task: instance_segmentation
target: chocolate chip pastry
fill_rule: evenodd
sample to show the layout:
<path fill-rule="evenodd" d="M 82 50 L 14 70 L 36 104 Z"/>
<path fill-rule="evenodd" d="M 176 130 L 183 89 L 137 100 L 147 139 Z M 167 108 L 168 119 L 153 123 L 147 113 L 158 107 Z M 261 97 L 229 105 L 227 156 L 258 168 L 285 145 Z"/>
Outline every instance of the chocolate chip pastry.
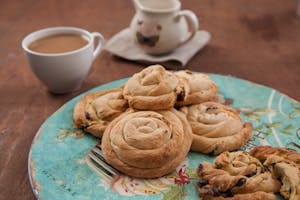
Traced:
<path fill-rule="evenodd" d="M 255 157 L 263 163 L 270 155 L 276 155 L 287 161 L 290 161 L 296 164 L 300 171 L 300 153 L 294 150 L 284 148 L 267 146 L 259 146 L 254 148 L 248 153 L 252 156 Z"/>
<path fill-rule="evenodd" d="M 236 152 L 225 152 L 221 154 L 216 158 L 214 162 L 214 166 L 218 169 L 223 170 L 234 176 L 242 175 L 246 177 L 246 183 L 239 187 L 232 188 L 232 192 L 235 194 L 250 193 L 258 191 L 262 191 L 270 193 L 275 193 L 279 191 L 280 186 L 280 182 L 275 179 L 270 172 L 264 170 L 264 167 L 259 160 L 251 156 L 245 152 L 238 151 Z"/>
<path fill-rule="evenodd" d="M 281 180 L 282 185 L 280 189 L 280 193 L 285 199 L 294 200 L 300 200 L 300 154 L 293 150 L 278 147 L 264 146 L 259 146 L 250 151 L 250 155 L 260 160 L 272 173 L 275 177 Z"/>
<path fill-rule="evenodd" d="M 245 199 L 251 195 L 251 199 L 276 199 L 274 193 L 278 192 L 280 188 L 280 183 L 269 171 L 264 171 L 264 167 L 256 158 L 252 157 L 246 153 L 240 151 L 236 152 L 225 152 L 219 155 L 215 160 L 214 165 L 205 162 L 199 165 L 198 174 L 201 180 L 197 184 L 200 197 L 204 199 Z"/>
<path fill-rule="evenodd" d="M 73 115 L 73 120 L 75 125 L 92 134 L 97 137 L 101 138 L 103 133 L 107 126 L 113 119 L 117 117 L 122 113 L 128 108 L 127 100 L 123 99 L 122 89 L 118 88 L 119 89 L 112 89 L 94 92 L 87 94 L 75 105 Z"/>
<path fill-rule="evenodd" d="M 227 197 L 219 196 L 218 197 L 212 196 L 206 196 L 201 199 L 204 200 L 275 200 L 276 198 L 276 197 L 273 193 L 269 193 L 258 191 L 258 192 L 243 194 L 237 194 L 231 197 Z"/>
<path fill-rule="evenodd" d="M 184 83 L 183 86 L 184 98 L 178 99 L 177 98 L 176 106 L 183 106 L 197 104 L 202 103 L 208 101 L 213 101 L 218 99 L 218 88 L 214 81 L 209 78 L 209 76 L 201 73 L 193 73 L 192 71 L 186 70 L 183 70 L 175 72 L 175 75 Z"/>
<path fill-rule="evenodd" d="M 166 70 L 160 65 L 154 65 L 144 69 L 140 72 L 135 74 L 129 79 L 125 85 L 123 93 L 126 100 L 127 99 L 131 108 L 142 110 L 160 110 L 172 108 L 175 104 L 177 98 L 184 98 L 182 91 L 183 86 L 181 82 L 175 74 L 171 72 Z"/>
<path fill-rule="evenodd" d="M 213 102 L 205 102 L 205 103 L 193 105 L 179 109 L 184 113 L 185 113 L 190 124 L 192 129 L 193 135 L 193 142 L 191 148 L 194 151 L 198 151 L 203 153 L 216 155 L 221 153 L 225 151 L 230 151 L 238 149 L 244 145 L 248 140 L 252 138 L 252 123 L 245 123 L 244 125 L 237 111 L 230 107 L 219 103 Z"/>

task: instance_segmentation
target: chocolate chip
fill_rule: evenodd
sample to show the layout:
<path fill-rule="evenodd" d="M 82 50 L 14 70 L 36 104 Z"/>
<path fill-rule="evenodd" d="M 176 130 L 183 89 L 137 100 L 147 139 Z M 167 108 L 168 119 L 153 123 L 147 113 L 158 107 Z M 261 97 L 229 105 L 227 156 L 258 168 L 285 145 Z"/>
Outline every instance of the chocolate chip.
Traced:
<path fill-rule="evenodd" d="M 217 154 L 218 153 L 218 149 L 219 145 L 216 145 L 213 150 L 207 153 L 208 155 L 212 156 Z"/>
<path fill-rule="evenodd" d="M 204 168 L 204 166 L 200 163 L 198 166 L 198 170 L 203 170 Z"/>
<path fill-rule="evenodd" d="M 206 153 L 210 156 L 216 155 L 215 154 L 215 150 L 211 150 L 213 151 Z"/>
<path fill-rule="evenodd" d="M 91 120 L 91 118 L 90 113 L 86 112 L 85 111 L 85 115 L 86 119 Z"/>
<path fill-rule="evenodd" d="M 208 184 L 208 181 L 206 180 L 199 180 L 197 183 L 198 186 L 201 187 L 202 187 Z"/>
<path fill-rule="evenodd" d="M 244 176 L 248 177 L 251 177 L 255 175 L 256 175 L 257 171 L 255 170 L 251 172 L 248 174 Z"/>
<path fill-rule="evenodd" d="M 177 101 L 183 101 L 185 97 L 185 91 L 180 91 L 180 92 L 177 96 Z"/>
<path fill-rule="evenodd" d="M 220 196 L 221 195 L 219 191 L 216 187 L 213 187 L 211 191 L 212 191 L 213 196 Z"/>
<path fill-rule="evenodd" d="M 215 110 L 219 108 L 215 106 L 211 106 L 210 108 L 209 106 L 206 110 L 206 112 L 211 110 Z"/>
<path fill-rule="evenodd" d="M 239 179 L 235 185 L 236 186 L 238 187 L 244 185 L 246 182 L 247 181 L 246 178 L 242 178 L 240 179 Z"/>
<path fill-rule="evenodd" d="M 85 129 L 89 127 L 88 125 L 84 124 L 83 124 L 79 126 L 81 127 L 79 128 Z"/>
<path fill-rule="evenodd" d="M 231 190 L 228 190 L 224 192 L 221 194 L 224 198 L 230 197 L 233 197 L 233 194 Z"/>

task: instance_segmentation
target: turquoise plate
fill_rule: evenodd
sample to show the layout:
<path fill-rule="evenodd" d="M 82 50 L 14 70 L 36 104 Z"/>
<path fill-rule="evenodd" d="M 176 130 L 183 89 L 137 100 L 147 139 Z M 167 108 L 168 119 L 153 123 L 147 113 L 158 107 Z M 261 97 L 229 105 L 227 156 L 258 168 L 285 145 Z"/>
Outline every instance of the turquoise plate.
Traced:
<path fill-rule="evenodd" d="M 83 94 L 71 100 L 64 105 L 44 122 L 37 133 L 33 141 L 29 155 L 28 167 L 30 180 L 34 193 L 38 199 L 51 200 L 59 199 L 70 200 L 78 199 L 82 200 L 87 199 L 180 199 L 198 199 L 197 191 L 194 185 L 196 177 L 195 170 L 200 162 L 207 161 L 212 162 L 214 158 L 200 153 L 189 153 L 187 158 L 183 162 L 172 174 L 159 179 L 147 180 L 130 178 L 126 176 L 122 176 L 116 181 L 110 184 L 107 182 L 87 165 L 85 158 L 90 149 L 98 142 L 95 138 L 83 132 L 75 127 L 72 122 L 73 107 L 80 99 L 85 94 Z M 278 92 L 274 89 L 229 76 L 225 76 L 210 74 L 210 77 L 216 82 L 225 98 L 235 108 L 239 110 L 244 121 L 249 121 L 253 123 L 255 137 L 243 147 L 246 150 L 251 148 L 255 145 L 267 145 L 287 147 L 299 151 L 295 143 L 300 145 L 300 103 Z M 87 92 L 91 92 L 111 88 L 115 88 L 125 83 L 129 79 L 122 79 L 99 86 Z M 174 178 L 178 177 L 178 173 L 182 168 L 192 181 L 188 184 L 175 184 Z"/>

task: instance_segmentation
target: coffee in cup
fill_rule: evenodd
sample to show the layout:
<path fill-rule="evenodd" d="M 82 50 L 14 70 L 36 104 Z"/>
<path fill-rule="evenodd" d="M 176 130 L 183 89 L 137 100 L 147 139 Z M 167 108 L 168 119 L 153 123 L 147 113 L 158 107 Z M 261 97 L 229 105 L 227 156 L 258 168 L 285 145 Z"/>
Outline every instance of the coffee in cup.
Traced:
<path fill-rule="evenodd" d="M 104 44 L 104 40 L 101 34 L 96 32 L 92 33 L 82 29 L 73 27 L 54 27 L 40 30 L 32 33 L 25 37 L 22 42 L 22 46 L 32 70 L 38 78 L 48 89 L 51 93 L 67 93 L 79 89 L 91 66 L 94 59 L 98 56 L 102 49 Z M 94 42 L 97 37 L 99 41 L 96 47 L 94 47 Z"/>
<path fill-rule="evenodd" d="M 88 44 L 89 40 L 82 35 L 76 34 L 63 33 L 65 34 L 57 34 L 44 37 L 41 38 L 36 40 L 29 44 L 28 49 L 29 49 L 36 52 L 43 53 L 63 53 L 76 50 L 81 48 Z"/>

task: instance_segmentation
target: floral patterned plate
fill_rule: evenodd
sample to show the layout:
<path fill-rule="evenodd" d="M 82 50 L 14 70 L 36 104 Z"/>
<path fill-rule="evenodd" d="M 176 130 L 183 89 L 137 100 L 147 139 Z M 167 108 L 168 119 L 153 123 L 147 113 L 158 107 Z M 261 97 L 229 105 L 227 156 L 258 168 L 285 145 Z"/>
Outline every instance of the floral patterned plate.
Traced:
<path fill-rule="evenodd" d="M 33 141 L 29 155 L 28 165 L 31 184 L 35 195 L 39 199 L 45 200 L 49 199 L 53 200 L 58 199 L 70 200 L 78 199 L 82 200 L 87 199 L 166 199 L 199 199 L 195 185 L 196 177 L 195 170 L 200 162 L 206 161 L 212 162 L 214 157 L 201 154 L 201 153 L 190 152 L 188 156 L 172 174 L 161 178 L 148 180 L 131 178 L 126 176 L 122 176 L 117 180 L 112 183 L 109 183 L 95 172 L 87 165 L 85 157 L 90 150 L 98 141 L 93 137 L 76 128 L 72 122 L 73 107 L 84 94 L 82 94 L 68 102 L 46 120 L 40 128 Z M 240 110 L 243 120 L 252 122 L 255 130 L 254 133 L 255 137 L 242 148 L 247 151 L 256 145 L 267 145 L 287 147 L 299 151 L 300 139 L 300 103 L 278 92 L 274 89 L 229 76 L 225 76 L 210 74 L 210 77 L 216 82 L 225 98 L 228 103 L 235 108 Z M 128 79 L 121 79 L 95 88 L 87 92 L 118 87 L 126 82 Z M 190 181 L 187 181 L 187 176 Z"/>

